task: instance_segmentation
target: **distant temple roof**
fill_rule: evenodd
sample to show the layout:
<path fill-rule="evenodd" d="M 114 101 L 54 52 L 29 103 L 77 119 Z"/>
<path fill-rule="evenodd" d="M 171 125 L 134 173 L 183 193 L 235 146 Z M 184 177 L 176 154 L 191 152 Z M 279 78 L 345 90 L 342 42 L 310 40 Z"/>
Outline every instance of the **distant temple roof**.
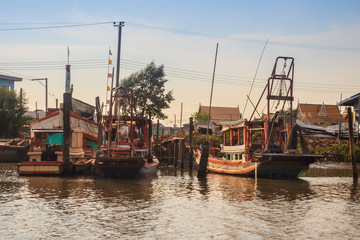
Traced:
<path fill-rule="evenodd" d="M 303 104 L 299 103 L 298 106 L 298 111 L 297 118 L 307 123 L 308 124 L 316 124 L 329 123 L 334 124 L 339 122 L 340 112 L 337 105 L 333 105 L 317 104 Z"/>
<path fill-rule="evenodd" d="M 218 125 L 222 122 L 239 120 L 241 119 L 241 115 L 238 107 L 216 107 L 212 106 L 210 116 L 211 114 L 211 121 L 215 122 Z M 204 112 L 207 113 L 209 113 L 209 106 L 201 106 L 200 104 L 198 112 L 200 114 Z"/>

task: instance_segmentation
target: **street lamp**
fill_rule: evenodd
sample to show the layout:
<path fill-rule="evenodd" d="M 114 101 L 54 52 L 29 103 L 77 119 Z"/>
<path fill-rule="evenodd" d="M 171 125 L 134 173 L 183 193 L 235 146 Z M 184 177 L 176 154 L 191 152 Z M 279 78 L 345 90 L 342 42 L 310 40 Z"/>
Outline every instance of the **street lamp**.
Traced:
<path fill-rule="evenodd" d="M 45 80 L 45 105 L 46 103 L 45 108 L 45 114 L 47 114 L 48 110 L 48 78 L 39 78 L 35 79 L 31 79 L 31 81 L 36 81 Z"/>

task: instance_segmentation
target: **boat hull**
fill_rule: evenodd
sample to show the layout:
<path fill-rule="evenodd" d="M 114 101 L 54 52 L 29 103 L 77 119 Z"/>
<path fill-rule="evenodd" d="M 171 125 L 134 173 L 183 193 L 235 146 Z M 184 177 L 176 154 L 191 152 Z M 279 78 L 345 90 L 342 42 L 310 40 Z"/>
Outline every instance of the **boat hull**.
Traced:
<path fill-rule="evenodd" d="M 28 147 L 24 146 L 0 145 L 0 162 L 14 162 L 18 163 L 25 160 L 26 154 L 28 150 Z"/>
<path fill-rule="evenodd" d="M 89 160 L 84 162 L 74 163 L 72 165 L 72 170 L 74 174 L 77 174 L 86 172 L 90 170 L 91 168 L 91 161 L 93 160 Z"/>
<path fill-rule="evenodd" d="M 17 170 L 19 175 L 60 175 L 64 174 L 64 163 L 59 161 L 39 161 L 41 162 L 33 161 L 25 161 L 17 164 Z M 89 170 L 91 165 L 91 161 L 86 161 L 88 162 L 72 163 L 71 166 L 71 173 L 69 174 L 76 174 L 83 173 Z"/>
<path fill-rule="evenodd" d="M 255 170 L 255 163 L 249 162 L 244 162 L 237 160 L 231 160 L 233 161 L 219 159 L 217 158 L 209 157 L 208 159 L 208 163 L 207 170 L 211 172 L 239 175 L 248 176 L 252 175 Z"/>
<path fill-rule="evenodd" d="M 24 161 L 26 162 L 21 162 L 17 164 L 17 168 L 19 176 L 20 175 L 61 175 L 63 172 L 63 162 L 53 161 L 48 161 L 36 162 Z"/>
<path fill-rule="evenodd" d="M 96 175 L 103 177 L 117 178 L 122 177 L 135 177 L 140 175 L 147 174 L 156 173 L 159 162 L 156 158 L 153 158 L 153 161 L 149 164 L 146 159 L 139 157 L 120 158 L 114 157 L 99 157 L 92 162 L 92 172 Z"/>
<path fill-rule="evenodd" d="M 321 158 L 321 155 L 305 154 L 296 154 L 274 153 L 260 153 L 262 154 L 257 154 L 253 160 L 254 162 L 258 162 L 257 177 L 282 179 L 287 178 L 287 179 L 296 178 L 300 176 L 304 172 L 308 170 L 310 164 L 316 162 L 316 159 Z"/>
<path fill-rule="evenodd" d="M 209 156 L 208 161 L 207 169 L 209 172 L 218 173 L 251 177 L 255 177 L 255 173 L 259 178 L 285 179 L 293 179 L 298 178 L 301 174 L 309 169 L 309 165 L 315 162 L 317 158 L 322 157 L 318 155 L 306 154 L 290 154 L 268 153 L 260 154 L 250 161 L 232 160 L 226 160 Z M 196 160 L 198 164 L 200 161 L 200 153 L 196 153 Z"/>

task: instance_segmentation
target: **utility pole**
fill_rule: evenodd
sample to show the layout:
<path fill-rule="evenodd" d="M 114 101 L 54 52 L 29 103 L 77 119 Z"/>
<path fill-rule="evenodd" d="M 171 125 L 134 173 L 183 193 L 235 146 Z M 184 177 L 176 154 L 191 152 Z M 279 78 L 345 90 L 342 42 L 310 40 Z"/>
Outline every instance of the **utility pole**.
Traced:
<path fill-rule="evenodd" d="M 118 27 L 118 43 L 117 56 L 117 60 L 116 77 L 116 87 L 120 86 L 119 85 L 120 69 L 120 63 L 121 45 L 121 41 L 122 27 L 124 26 L 124 22 L 119 22 L 117 25 L 115 21 L 113 27 Z"/>
<path fill-rule="evenodd" d="M 40 81 L 44 80 L 45 82 L 45 114 L 47 114 L 48 108 L 48 78 L 38 78 L 34 79 L 31 79 L 31 81 Z"/>
<path fill-rule="evenodd" d="M 65 92 L 63 95 L 63 153 L 64 173 L 66 174 L 70 174 L 71 172 L 71 168 L 70 157 L 69 153 L 71 144 L 71 137 L 72 132 L 71 131 L 70 112 L 72 108 L 72 93 L 70 85 L 71 81 L 70 76 L 70 69 L 71 65 L 69 63 L 69 47 L 68 49 L 68 63 L 66 66 L 66 77 Z"/>
<path fill-rule="evenodd" d="M 121 45 L 121 39 L 122 27 L 124 26 L 124 22 L 119 22 L 117 25 L 115 21 L 113 24 L 114 27 L 118 27 L 118 41 L 117 58 L 116 76 L 116 87 L 119 87 L 120 71 L 120 63 Z M 115 116 L 117 116 L 118 108 L 119 107 L 117 103 L 115 103 Z M 111 100 L 111 97 L 110 98 Z"/>

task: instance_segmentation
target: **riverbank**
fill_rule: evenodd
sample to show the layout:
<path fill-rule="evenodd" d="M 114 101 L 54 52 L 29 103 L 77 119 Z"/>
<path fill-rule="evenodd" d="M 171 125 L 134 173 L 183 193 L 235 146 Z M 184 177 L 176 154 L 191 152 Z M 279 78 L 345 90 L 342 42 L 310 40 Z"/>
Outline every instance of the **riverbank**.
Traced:
<path fill-rule="evenodd" d="M 310 165 L 310 168 L 316 168 L 333 169 L 351 169 L 352 167 L 351 162 L 344 162 L 328 161 L 320 160 Z"/>

